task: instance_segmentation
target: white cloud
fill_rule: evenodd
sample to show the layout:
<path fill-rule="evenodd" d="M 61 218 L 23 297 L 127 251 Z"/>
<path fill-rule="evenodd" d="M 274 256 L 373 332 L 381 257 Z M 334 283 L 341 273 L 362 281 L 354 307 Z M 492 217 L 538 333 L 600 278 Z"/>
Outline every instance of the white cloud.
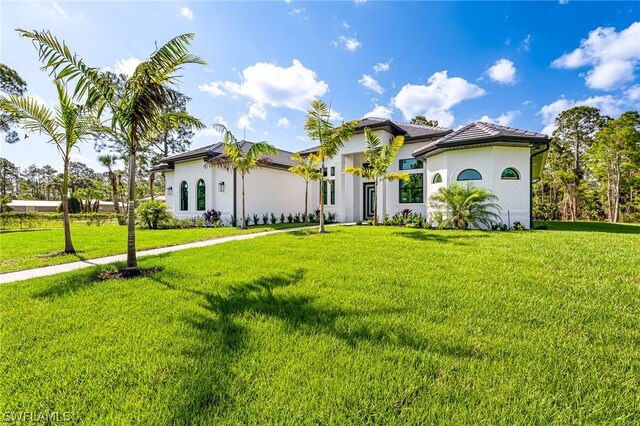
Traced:
<path fill-rule="evenodd" d="M 350 27 L 350 26 L 347 22 L 343 20 L 342 23 L 342 27 L 345 29 L 349 29 Z"/>
<path fill-rule="evenodd" d="M 71 20 L 71 18 L 69 14 L 55 1 L 53 1 L 52 4 L 54 10 L 57 15 L 65 19 L 66 20 Z"/>
<path fill-rule="evenodd" d="M 514 84 L 516 80 L 515 78 L 516 74 L 516 69 L 513 62 L 509 60 L 505 59 L 499 59 L 496 63 L 487 70 L 487 73 L 492 80 L 497 82 L 501 84 Z"/>
<path fill-rule="evenodd" d="M 465 100 L 481 97 L 485 94 L 485 90 L 459 77 L 449 78 L 446 70 L 433 74 L 428 80 L 428 85 L 417 85 L 407 84 L 401 88 L 399 92 L 392 101 L 392 105 L 402 111 L 404 118 L 408 120 L 418 115 L 423 115 L 430 119 L 437 119 L 441 126 L 450 127 L 456 119 L 449 109 Z"/>
<path fill-rule="evenodd" d="M 341 113 L 335 110 L 331 109 L 330 111 L 329 120 L 335 122 L 343 121 L 344 119 Z"/>
<path fill-rule="evenodd" d="M 236 123 L 236 127 L 240 129 L 245 130 L 255 131 L 255 129 L 251 126 L 251 122 L 250 118 L 246 115 L 241 115 L 238 119 Z"/>
<path fill-rule="evenodd" d="M 520 46 L 520 48 L 526 51 L 530 51 L 531 49 L 530 44 L 531 46 L 532 36 L 530 33 L 521 43 Z"/>
<path fill-rule="evenodd" d="M 304 12 L 306 11 L 306 8 L 292 8 L 288 13 L 289 16 L 297 17 L 302 19 L 304 20 L 308 20 L 308 19 Z"/>
<path fill-rule="evenodd" d="M 247 68 L 242 71 L 242 79 L 240 83 L 229 81 L 217 81 L 199 86 L 200 91 L 209 93 L 215 96 L 244 96 L 249 98 L 255 103 L 277 107 L 284 107 L 301 111 L 305 111 L 311 101 L 324 95 L 329 89 L 327 82 L 319 80 L 315 72 L 307 68 L 298 60 L 294 59 L 291 66 L 287 68 L 280 67 L 274 64 L 266 63 L 257 63 Z"/>
<path fill-rule="evenodd" d="M 379 82 L 370 76 L 365 74 L 363 74 L 361 79 L 358 80 L 358 83 L 364 87 L 369 89 L 379 94 L 383 94 L 384 90 L 380 85 Z"/>
<path fill-rule="evenodd" d="M 278 127 L 282 127 L 287 128 L 291 126 L 291 122 L 286 117 L 282 117 L 278 120 L 277 125 Z"/>
<path fill-rule="evenodd" d="M 180 16 L 185 18 L 189 20 L 192 20 L 194 16 L 193 12 L 189 9 L 190 8 L 185 6 L 180 8 L 178 14 L 175 16 Z"/>
<path fill-rule="evenodd" d="M 559 0 L 559 3 L 563 5 L 568 3 L 570 1 L 568 0 Z"/>
<path fill-rule="evenodd" d="M 263 104 L 258 102 L 254 102 L 249 105 L 249 110 L 248 117 L 254 119 L 254 118 L 258 118 L 262 120 L 265 120 L 267 116 L 267 113 L 265 108 Z"/>
<path fill-rule="evenodd" d="M 393 109 L 392 109 L 388 107 L 376 104 L 373 109 L 365 114 L 364 113 L 364 117 L 372 117 L 385 118 L 390 119 L 393 113 Z"/>
<path fill-rule="evenodd" d="M 196 137 L 219 137 L 221 133 L 217 130 L 212 128 L 207 128 L 200 130 L 196 130 L 194 133 Z M 226 128 L 226 124 L 225 122 L 225 126 Z"/>
<path fill-rule="evenodd" d="M 345 36 L 341 36 L 336 40 L 332 41 L 332 45 L 335 47 L 342 46 L 349 51 L 353 52 L 363 45 L 355 38 L 349 38 Z"/>
<path fill-rule="evenodd" d="M 363 4 L 367 2 L 367 0 L 354 0 L 354 2 L 358 5 L 359 5 Z"/>
<path fill-rule="evenodd" d="M 136 68 L 142 61 L 136 57 L 130 56 L 130 57 L 122 59 L 116 61 L 114 68 L 114 72 L 117 74 L 124 74 L 130 77 L 134 73 Z"/>
<path fill-rule="evenodd" d="M 569 53 L 564 54 L 552 62 L 552 66 L 556 68 L 573 69 L 590 66 L 591 68 L 586 74 L 585 80 L 588 87 L 595 89 L 612 90 L 634 79 L 634 72 L 640 61 L 640 22 L 636 22 L 618 33 L 613 27 L 599 27 L 589 33 L 588 38 L 581 40 L 580 47 Z"/>
<path fill-rule="evenodd" d="M 513 121 L 517 117 L 521 114 L 519 110 L 509 111 L 504 113 L 496 118 L 492 118 L 487 115 L 482 116 L 478 121 L 487 122 L 497 124 L 504 126 L 509 126 Z"/>
<path fill-rule="evenodd" d="M 595 96 L 576 101 L 571 99 L 561 98 L 549 104 L 543 106 L 537 114 L 542 116 L 542 123 L 545 127 L 541 132 L 546 134 L 551 135 L 555 129 L 555 118 L 562 112 L 576 106 L 588 106 L 600 109 L 602 115 L 616 116 L 620 114 L 627 103 L 627 100 L 614 97 L 610 95 L 604 96 Z"/>
<path fill-rule="evenodd" d="M 640 84 L 636 84 L 625 91 L 625 94 L 628 99 L 632 102 L 640 101 Z"/>
<path fill-rule="evenodd" d="M 214 119 L 214 123 L 219 124 L 221 124 L 225 126 L 226 127 L 228 127 L 228 123 L 225 121 L 224 117 L 220 116 L 215 116 Z"/>
<path fill-rule="evenodd" d="M 385 63 L 378 63 L 374 65 L 373 69 L 375 73 L 384 72 L 388 71 L 390 68 L 390 64 L 391 60 Z"/>

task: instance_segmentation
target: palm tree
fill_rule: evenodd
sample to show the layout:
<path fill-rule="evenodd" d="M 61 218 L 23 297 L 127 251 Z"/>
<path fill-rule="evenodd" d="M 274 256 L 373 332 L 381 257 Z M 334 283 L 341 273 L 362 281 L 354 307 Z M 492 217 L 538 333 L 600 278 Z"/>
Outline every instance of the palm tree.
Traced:
<path fill-rule="evenodd" d="M 320 159 L 322 172 L 325 168 L 325 159 L 333 158 L 350 138 L 355 131 L 358 121 L 343 122 L 342 125 L 336 128 L 330 121 L 330 108 L 322 101 L 317 99 L 312 101 L 311 107 L 307 111 L 307 118 L 304 127 L 307 132 L 310 139 L 319 141 L 317 154 Z M 323 191 L 320 191 L 320 218 L 319 233 L 325 233 L 324 220 L 324 203 L 325 203 Z"/>
<path fill-rule="evenodd" d="M 450 187 L 443 187 L 430 197 L 430 206 L 443 215 L 444 219 L 441 226 L 457 229 L 466 229 L 471 225 L 479 229 L 483 225 L 488 228 L 492 226 L 495 222 L 500 220 L 500 216 L 495 212 L 500 210 L 499 204 L 495 203 L 498 199 L 490 190 L 480 187 L 476 187 L 470 183 L 463 185 L 454 182 Z"/>
<path fill-rule="evenodd" d="M 291 156 L 292 161 L 297 161 L 300 163 L 287 169 L 292 173 L 304 179 L 305 183 L 304 222 L 306 222 L 308 217 L 308 187 L 310 181 L 319 181 L 322 177 L 322 175 L 318 169 L 320 158 L 314 154 L 310 154 L 304 157 L 298 153 L 296 153 Z"/>
<path fill-rule="evenodd" d="M 263 157 L 266 155 L 277 155 L 278 151 L 274 146 L 264 142 L 252 143 L 248 149 L 244 149 L 248 141 L 238 141 L 232 133 L 222 124 L 214 124 L 213 128 L 219 130 L 222 134 L 225 156 L 218 156 L 209 161 L 209 166 L 221 167 L 240 174 L 242 191 L 242 229 L 247 229 L 245 209 L 245 175 L 254 169 L 262 166 L 269 162 Z"/>
<path fill-rule="evenodd" d="M 378 216 L 377 197 L 378 183 L 385 181 L 390 181 L 401 180 L 408 181 L 410 178 L 408 172 L 388 172 L 388 168 L 392 165 L 399 151 L 402 147 L 404 143 L 404 136 L 397 136 L 390 140 L 388 144 L 384 146 L 378 135 L 366 127 L 364 131 L 366 144 L 365 157 L 368 163 L 368 167 L 353 167 L 349 166 L 345 167 L 344 173 L 360 176 L 365 179 L 374 181 L 374 209 L 373 226 L 377 225 Z"/>
<path fill-rule="evenodd" d="M 189 53 L 188 49 L 194 34 L 183 34 L 172 39 L 153 52 L 149 58 L 139 64 L 133 74 L 125 82 L 123 90 L 118 90 L 117 84 L 97 68 L 88 67 L 77 55 L 73 54 L 65 42 L 61 43 L 48 31 L 39 32 L 35 31 L 18 30 L 23 36 L 32 40 L 38 49 L 40 59 L 44 65 L 57 80 L 75 81 L 74 97 L 80 99 L 85 98 L 89 104 L 96 106 L 99 114 L 107 107 L 111 111 L 111 131 L 122 136 L 128 152 L 128 234 L 126 275 L 133 276 L 140 273 L 137 263 L 135 244 L 136 160 L 138 152 L 147 144 L 154 134 L 157 116 L 162 115 L 163 109 L 177 98 L 178 92 L 173 89 L 179 77 L 175 74 L 186 64 L 206 64 L 202 59 Z"/>
<path fill-rule="evenodd" d="M 118 184 L 117 177 L 113 170 L 114 167 L 119 158 L 117 155 L 107 154 L 98 157 L 98 161 L 104 166 L 108 169 L 108 178 L 111 184 L 112 198 L 114 205 L 114 210 L 116 214 L 120 214 L 120 209 L 118 193 Z"/>
<path fill-rule="evenodd" d="M 77 144 L 89 138 L 96 130 L 96 123 L 94 115 L 87 106 L 74 103 L 61 82 L 56 82 L 59 105 L 55 108 L 55 112 L 43 105 L 39 104 L 34 98 L 11 95 L 0 99 L 0 107 L 7 111 L 18 119 L 26 131 L 43 133 L 49 137 L 49 142 L 55 144 L 63 160 L 63 178 L 61 194 L 62 199 L 65 247 L 64 253 L 75 253 L 70 231 L 68 198 L 69 182 L 69 169 L 70 155 L 73 148 Z"/>

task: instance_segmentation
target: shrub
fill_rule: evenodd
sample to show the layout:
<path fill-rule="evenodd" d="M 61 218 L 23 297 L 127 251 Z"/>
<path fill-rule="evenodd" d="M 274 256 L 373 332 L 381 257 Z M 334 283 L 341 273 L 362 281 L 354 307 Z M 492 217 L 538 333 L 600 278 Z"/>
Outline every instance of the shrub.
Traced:
<path fill-rule="evenodd" d="M 221 212 L 214 209 L 212 209 L 204 212 L 202 217 L 204 221 L 204 226 L 210 227 L 214 226 L 215 223 L 221 223 Z"/>
<path fill-rule="evenodd" d="M 136 210 L 136 216 L 141 226 L 151 229 L 156 229 L 167 226 L 171 223 L 173 216 L 166 204 L 162 202 L 154 200 L 150 200 L 141 204 Z"/>
<path fill-rule="evenodd" d="M 287 219 L 288 223 L 292 223 L 294 221 L 294 217 L 293 214 L 289 213 L 287 217 Z"/>
<path fill-rule="evenodd" d="M 356 220 L 355 223 L 357 225 L 362 225 L 362 221 L 360 220 Z"/>
<path fill-rule="evenodd" d="M 546 230 L 548 229 L 548 225 L 544 224 L 534 224 L 533 229 L 536 230 Z"/>
<path fill-rule="evenodd" d="M 337 218 L 337 214 L 335 213 L 328 213 L 326 217 L 326 222 L 329 223 L 335 223 Z"/>
<path fill-rule="evenodd" d="M 238 223 L 238 221 L 236 215 L 232 214 L 231 213 L 229 220 L 230 225 L 233 227 L 237 227 Z"/>
<path fill-rule="evenodd" d="M 271 224 L 275 224 L 277 223 L 277 219 L 274 213 L 270 213 L 270 222 Z"/>
<path fill-rule="evenodd" d="M 522 223 L 518 221 L 514 221 L 513 226 L 512 228 L 515 230 L 526 230 L 526 228 Z"/>
<path fill-rule="evenodd" d="M 293 217 L 293 221 L 296 223 L 300 223 L 302 221 L 301 217 L 303 216 L 299 213 L 296 213 Z"/>
<path fill-rule="evenodd" d="M 488 228 L 500 218 L 496 212 L 500 210 L 500 206 L 496 203 L 497 198 L 492 192 L 484 188 L 476 187 L 471 184 L 462 185 L 455 183 L 450 186 L 440 188 L 437 193 L 431 196 L 429 204 L 433 208 L 441 213 L 445 219 L 438 226 L 457 229 L 466 229 L 471 225 L 479 229 L 483 225 Z"/>
<path fill-rule="evenodd" d="M 253 223 L 254 225 L 258 225 L 259 223 L 259 218 L 258 214 L 254 214 L 252 215 Z"/>
<path fill-rule="evenodd" d="M 281 224 L 285 223 L 285 215 L 282 213 L 280 216 L 280 222 Z"/>
<path fill-rule="evenodd" d="M 79 199 L 74 196 L 72 196 L 68 198 L 69 211 L 70 214 L 74 214 L 81 213 L 82 209 L 81 203 Z M 56 210 L 59 214 L 63 212 L 62 203 L 60 203 L 57 208 Z"/>
<path fill-rule="evenodd" d="M 508 226 L 506 224 L 502 223 L 500 224 L 496 223 L 491 226 L 491 230 L 496 231 L 504 231 L 508 230 Z"/>
<path fill-rule="evenodd" d="M 269 222 L 269 218 L 268 214 L 263 214 L 262 219 L 262 221 L 263 225 L 267 225 Z"/>

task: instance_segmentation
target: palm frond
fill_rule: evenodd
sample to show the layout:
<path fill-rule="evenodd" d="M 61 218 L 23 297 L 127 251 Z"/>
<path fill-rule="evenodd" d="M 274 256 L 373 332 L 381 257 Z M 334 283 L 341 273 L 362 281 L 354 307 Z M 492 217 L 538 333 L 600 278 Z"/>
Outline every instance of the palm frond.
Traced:
<path fill-rule="evenodd" d="M 64 142 L 64 133 L 61 132 L 55 121 L 53 113 L 50 109 L 43 105 L 39 104 L 35 98 L 11 95 L 0 99 L 0 108 L 14 115 L 19 121 L 22 128 L 30 132 L 39 133 L 44 133 L 50 137 L 50 141 L 59 145 Z"/>

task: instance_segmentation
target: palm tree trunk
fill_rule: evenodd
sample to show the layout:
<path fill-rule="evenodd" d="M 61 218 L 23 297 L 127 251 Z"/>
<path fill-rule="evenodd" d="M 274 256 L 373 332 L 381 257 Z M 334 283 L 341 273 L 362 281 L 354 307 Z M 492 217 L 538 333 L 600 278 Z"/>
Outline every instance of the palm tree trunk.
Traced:
<path fill-rule="evenodd" d="M 304 218 L 304 222 L 306 222 L 308 217 L 308 192 L 309 180 L 305 181 L 305 199 Z"/>
<path fill-rule="evenodd" d="M 153 202 L 154 199 L 154 192 L 155 176 L 155 172 L 152 172 L 149 177 L 150 187 L 150 197 Z"/>
<path fill-rule="evenodd" d="M 118 191 L 117 179 L 115 174 L 111 171 L 109 171 L 109 178 L 111 182 L 112 190 L 112 198 L 114 205 L 114 210 L 116 214 L 120 214 L 120 209 Z"/>
<path fill-rule="evenodd" d="M 69 159 L 65 157 L 64 162 L 62 194 L 63 220 L 64 231 L 65 247 L 64 252 L 68 254 L 72 254 L 76 252 L 72 243 L 70 227 L 69 215 L 68 192 L 68 167 Z"/>
<path fill-rule="evenodd" d="M 319 233 L 325 233 L 324 214 L 324 186 L 325 182 L 324 177 L 325 161 L 323 155 L 321 167 L 320 201 L 320 206 L 319 229 Z"/>
<path fill-rule="evenodd" d="M 125 273 L 130 276 L 139 275 L 139 270 L 136 256 L 135 233 L 135 190 L 136 192 L 135 179 L 136 156 L 135 152 L 131 151 L 129 161 L 129 173 L 128 216 L 128 232 L 127 255 L 127 265 L 125 269 Z"/>
<path fill-rule="evenodd" d="M 241 173 L 242 189 L 242 224 L 241 229 L 247 229 L 245 211 L 245 184 L 244 173 Z"/>

